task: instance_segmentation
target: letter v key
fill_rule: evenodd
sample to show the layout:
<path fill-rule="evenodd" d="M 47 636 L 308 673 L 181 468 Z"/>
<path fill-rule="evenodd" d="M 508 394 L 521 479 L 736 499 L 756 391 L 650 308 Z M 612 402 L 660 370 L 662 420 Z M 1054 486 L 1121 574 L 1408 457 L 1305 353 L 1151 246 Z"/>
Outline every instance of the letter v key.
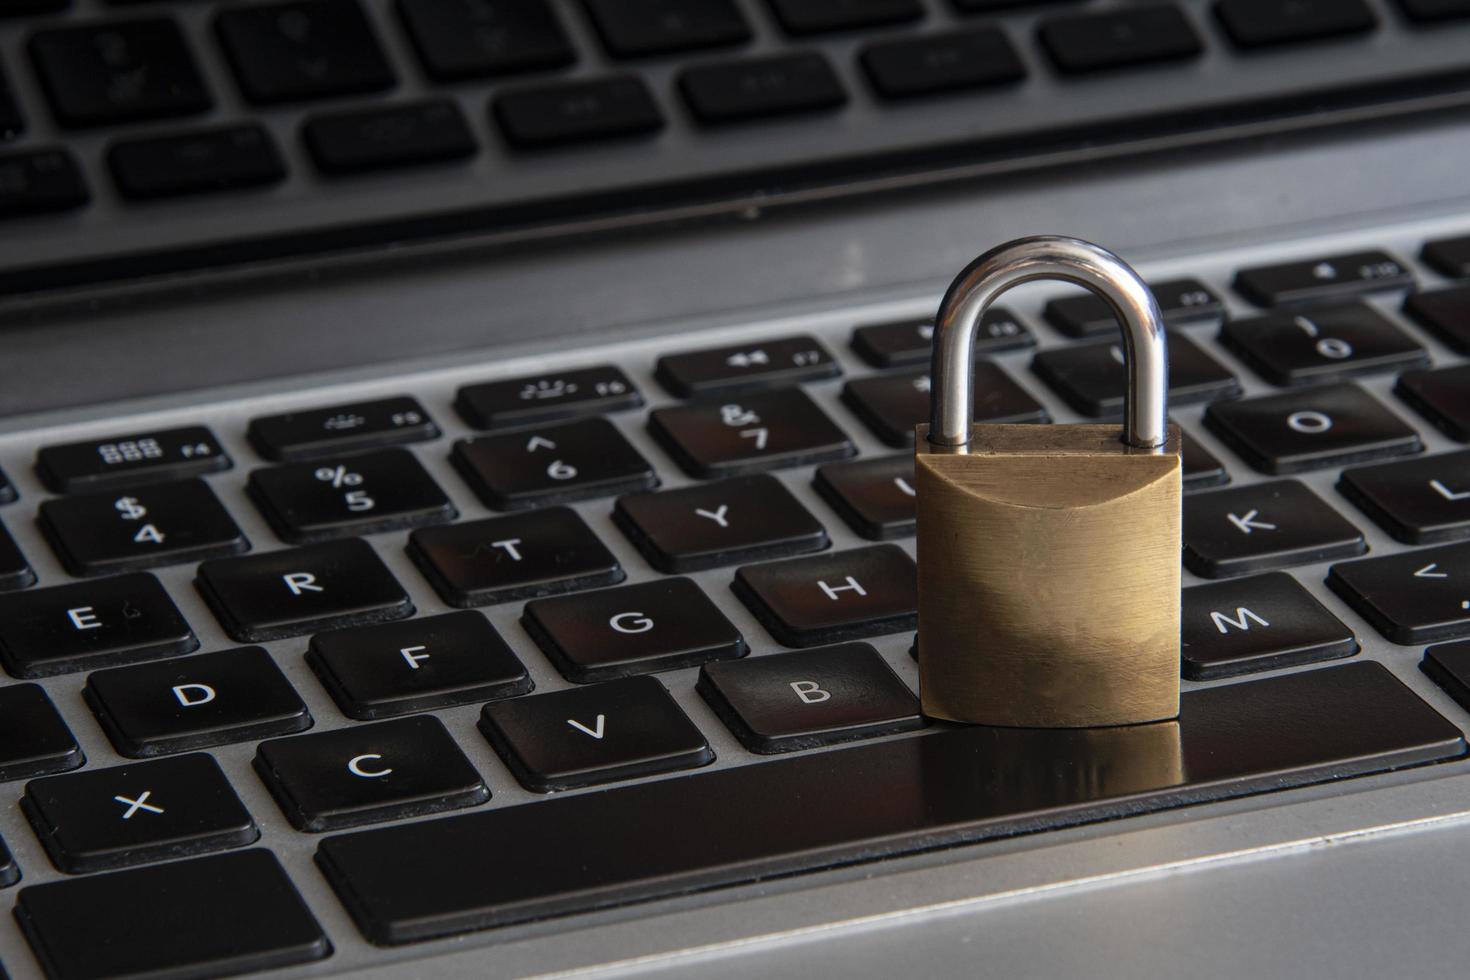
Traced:
<path fill-rule="evenodd" d="M 596 719 L 595 728 L 589 728 L 580 722 L 573 719 L 567 719 L 567 723 L 572 727 L 596 739 L 600 740 L 604 737 L 605 729 L 605 714 L 599 714 Z"/>

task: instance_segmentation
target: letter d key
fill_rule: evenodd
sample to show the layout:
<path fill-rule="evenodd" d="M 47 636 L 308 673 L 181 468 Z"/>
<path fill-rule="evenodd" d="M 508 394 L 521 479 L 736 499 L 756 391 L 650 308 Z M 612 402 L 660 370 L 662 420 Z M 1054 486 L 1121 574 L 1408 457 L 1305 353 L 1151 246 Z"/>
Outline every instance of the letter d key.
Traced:
<path fill-rule="evenodd" d="M 978 257 L 950 287 L 936 320 L 931 423 L 917 428 L 915 467 L 919 596 L 918 637 L 921 700 L 925 714 L 964 722 L 1023 727 L 1086 727 L 1144 723 L 1177 717 L 1179 704 L 1182 469 L 1178 428 L 1167 423 L 1167 348 L 1158 305 L 1138 275 L 1111 252 L 1075 239 L 1040 237 L 1015 241 Z M 1013 286 L 1037 279 L 1059 279 L 1087 287 L 1107 302 L 1123 327 L 1123 350 L 1129 374 L 1124 428 L 1107 425 L 972 425 L 971 368 L 975 333 L 991 301 Z"/>

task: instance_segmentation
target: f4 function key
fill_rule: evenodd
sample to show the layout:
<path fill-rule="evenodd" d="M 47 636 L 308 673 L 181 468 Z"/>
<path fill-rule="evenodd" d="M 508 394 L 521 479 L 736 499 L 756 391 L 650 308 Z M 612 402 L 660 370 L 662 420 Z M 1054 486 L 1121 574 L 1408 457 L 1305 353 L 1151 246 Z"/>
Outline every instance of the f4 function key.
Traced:
<path fill-rule="evenodd" d="M 202 425 L 133 434 L 45 447 L 37 453 L 36 469 L 45 484 L 55 492 L 68 493 L 86 490 L 113 490 L 222 471 L 231 467 L 231 461 L 211 431 Z"/>

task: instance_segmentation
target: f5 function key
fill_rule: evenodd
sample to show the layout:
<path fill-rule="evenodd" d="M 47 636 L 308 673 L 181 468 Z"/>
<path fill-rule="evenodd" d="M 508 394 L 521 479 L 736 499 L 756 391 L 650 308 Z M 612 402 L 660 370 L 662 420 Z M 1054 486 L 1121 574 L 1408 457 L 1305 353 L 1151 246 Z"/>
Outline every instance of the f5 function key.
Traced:
<path fill-rule="evenodd" d="M 175 429 L 132 434 L 44 447 L 37 454 L 36 469 L 43 482 L 53 491 L 65 493 L 122 489 L 151 483 L 177 480 L 228 469 L 233 464 L 213 433 L 204 426 L 189 426 Z"/>
<path fill-rule="evenodd" d="M 266 458 L 281 461 L 313 460 L 344 453 L 430 440 L 438 437 L 440 431 L 422 405 L 412 396 L 398 396 L 367 402 L 331 406 L 257 418 L 251 421 L 247 435 L 255 448 Z"/>

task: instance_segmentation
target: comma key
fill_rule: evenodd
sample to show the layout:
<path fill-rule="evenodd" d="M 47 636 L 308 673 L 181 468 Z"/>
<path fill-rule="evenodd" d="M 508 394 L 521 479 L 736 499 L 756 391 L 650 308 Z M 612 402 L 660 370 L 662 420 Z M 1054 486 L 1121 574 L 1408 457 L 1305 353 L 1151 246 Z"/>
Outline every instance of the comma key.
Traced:
<path fill-rule="evenodd" d="M 1470 544 L 1462 543 L 1333 565 L 1326 583 L 1387 638 L 1398 644 L 1414 645 L 1435 641 L 1470 637 Z"/>
<path fill-rule="evenodd" d="M 359 538 L 294 549 L 204 562 L 199 566 L 195 585 L 231 637 L 242 642 L 258 642 L 303 634 L 326 628 L 388 621 L 410 617 L 415 610 L 409 597 L 369 544 Z"/>

